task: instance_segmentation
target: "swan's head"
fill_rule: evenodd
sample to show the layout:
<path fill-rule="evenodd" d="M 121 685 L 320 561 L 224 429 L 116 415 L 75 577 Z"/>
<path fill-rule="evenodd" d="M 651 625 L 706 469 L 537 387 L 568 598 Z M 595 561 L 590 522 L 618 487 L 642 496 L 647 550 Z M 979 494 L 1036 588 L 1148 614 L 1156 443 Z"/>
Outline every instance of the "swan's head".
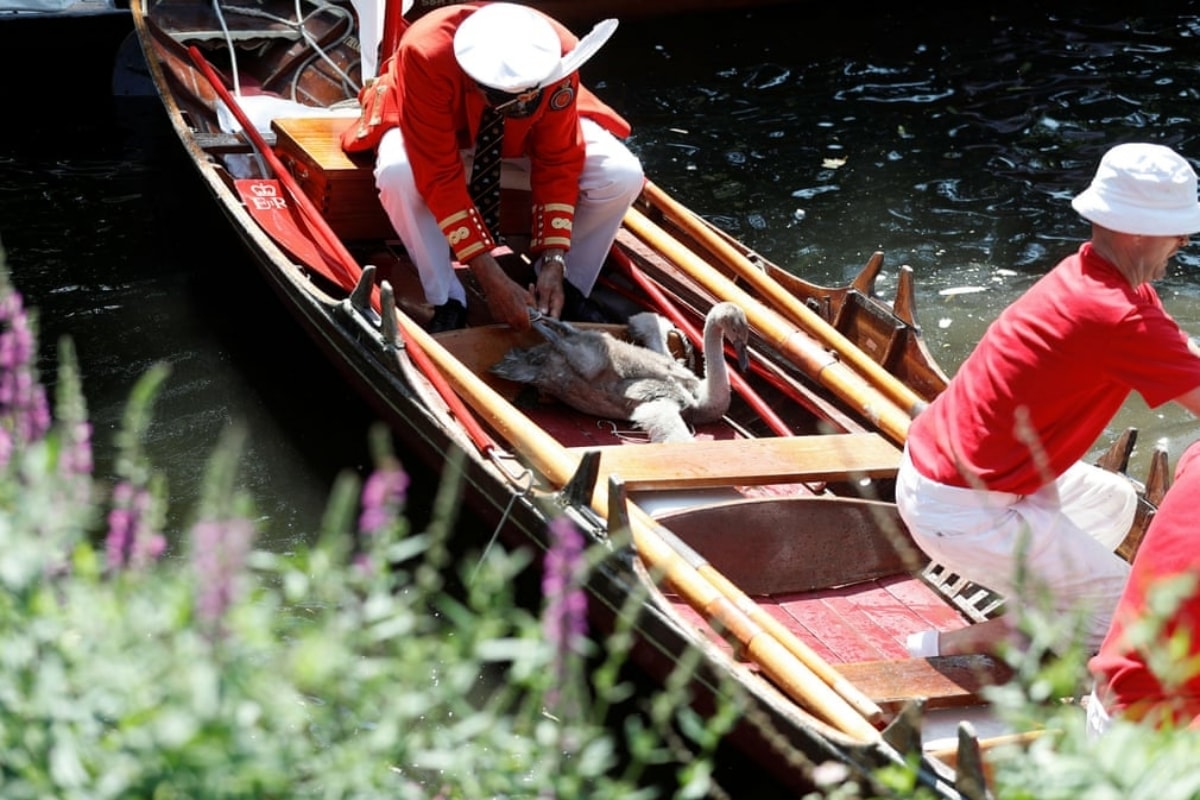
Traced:
<path fill-rule="evenodd" d="M 710 314 L 714 323 L 722 332 L 725 338 L 731 345 L 736 356 L 738 370 L 743 373 L 748 370 L 748 345 L 750 334 L 750 327 L 745 313 L 742 308 L 731 302 L 723 302 L 714 306 Z"/>

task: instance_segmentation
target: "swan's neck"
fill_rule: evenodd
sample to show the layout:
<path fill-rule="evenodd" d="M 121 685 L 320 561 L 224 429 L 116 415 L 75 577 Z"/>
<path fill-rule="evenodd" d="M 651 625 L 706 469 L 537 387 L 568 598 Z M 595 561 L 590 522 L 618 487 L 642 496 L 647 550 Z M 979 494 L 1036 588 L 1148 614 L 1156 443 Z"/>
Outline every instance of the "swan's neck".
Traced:
<path fill-rule="evenodd" d="M 724 326 L 711 317 L 706 319 L 703 336 L 705 376 L 700 388 L 698 400 L 694 413 L 696 420 L 710 420 L 720 417 L 728 407 L 731 393 L 728 370 L 723 351 L 724 337 Z"/>

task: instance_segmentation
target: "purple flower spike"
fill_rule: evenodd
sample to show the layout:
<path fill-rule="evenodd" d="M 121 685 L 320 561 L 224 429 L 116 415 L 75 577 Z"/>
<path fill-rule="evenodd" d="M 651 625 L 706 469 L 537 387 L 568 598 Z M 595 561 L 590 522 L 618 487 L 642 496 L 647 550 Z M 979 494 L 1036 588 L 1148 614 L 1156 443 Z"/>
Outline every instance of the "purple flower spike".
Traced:
<path fill-rule="evenodd" d="M 217 627 L 225 614 L 237 599 L 241 589 L 241 579 L 254 537 L 253 523 L 244 519 L 208 520 L 198 523 L 192 530 L 193 567 L 197 578 L 197 615 L 204 621 Z"/>
<path fill-rule="evenodd" d="M 552 707 L 557 704 L 561 688 L 568 679 L 568 660 L 587 633 L 587 599 L 582 586 L 584 569 L 584 539 L 577 527 L 567 517 L 558 517 L 550 523 L 551 544 L 544 561 L 542 590 L 546 605 L 543 616 L 543 631 L 555 654 L 553 672 L 555 679 L 547 695 L 546 703 Z"/>
<path fill-rule="evenodd" d="M 6 445 L 0 448 L 0 466 L 7 464 L 13 448 L 40 440 L 50 428 L 51 416 L 44 387 L 37 380 L 34 364 L 34 336 L 19 293 L 11 291 L 0 298 L 0 427 L 5 430 Z"/>
<path fill-rule="evenodd" d="M 377 534 L 397 519 L 403 508 L 410 479 L 406 472 L 397 467 L 383 467 L 374 471 L 364 486 L 361 499 L 362 509 L 359 521 L 359 529 L 361 533 L 372 535 Z"/>
<path fill-rule="evenodd" d="M 155 561 L 165 549 L 165 537 L 152 529 L 152 510 L 153 498 L 148 489 L 137 487 L 125 480 L 115 487 L 113 494 L 113 504 L 108 516 L 108 533 L 106 539 L 106 561 L 111 572 L 123 569 L 141 569 Z"/>
<path fill-rule="evenodd" d="M 67 433 L 67 445 L 61 463 L 61 470 L 64 475 L 71 476 L 90 476 L 94 467 L 91 448 L 92 426 L 87 422 L 80 422 L 71 426 Z"/>

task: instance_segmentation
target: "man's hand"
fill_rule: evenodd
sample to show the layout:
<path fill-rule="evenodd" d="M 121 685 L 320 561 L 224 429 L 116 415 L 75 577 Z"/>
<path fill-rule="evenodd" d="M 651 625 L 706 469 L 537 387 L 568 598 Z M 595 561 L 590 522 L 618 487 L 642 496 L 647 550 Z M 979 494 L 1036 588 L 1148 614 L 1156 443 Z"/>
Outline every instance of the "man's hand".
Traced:
<path fill-rule="evenodd" d="M 535 304 L 534 293 L 529 289 L 523 288 L 509 277 L 493 256 L 489 253 L 484 253 L 471 260 L 468 265 L 478 282 L 485 295 L 491 315 L 498 321 L 506 323 L 518 331 L 524 331 L 530 328 L 529 308 Z"/>
<path fill-rule="evenodd" d="M 563 251 L 551 248 L 543 253 L 541 266 L 536 284 L 533 288 L 533 293 L 536 303 L 535 308 L 544 315 L 560 318 L 565 300 L 564 288 L 565 270 L 565 261 Z"/>

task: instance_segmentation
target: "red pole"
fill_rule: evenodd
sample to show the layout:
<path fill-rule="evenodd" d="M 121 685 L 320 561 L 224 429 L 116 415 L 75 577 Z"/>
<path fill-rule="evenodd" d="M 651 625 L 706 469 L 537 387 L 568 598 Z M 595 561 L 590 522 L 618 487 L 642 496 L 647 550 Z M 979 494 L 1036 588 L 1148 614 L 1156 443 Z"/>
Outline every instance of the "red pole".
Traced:
<path fill-rule="evenodd" d="M 344 273 L 350 285 L 343 287 L 348 290 L 356 284 L 362 269 L 327 223 L 321 213 L 299 187 L 290 173 L 267 144 L 211 66 L 194 45 L 187 50 L 194 63 L 237 119 L 244 132 L 268 164 L 276 177 L 318 235 L 326 250 L 331 251 L 332 259 Z M 408 334 L 406 323 L 402 321 L 398 328 L 407 352 L 442 397 L 454 415 L 465 428 L 478 449 L 486 455 L 497 446 L 429 357 Z M 378 304 L 378 286 L 372 294 L 372 302 Z M 406 318 L 397 308 L 398 316 Z"/>

